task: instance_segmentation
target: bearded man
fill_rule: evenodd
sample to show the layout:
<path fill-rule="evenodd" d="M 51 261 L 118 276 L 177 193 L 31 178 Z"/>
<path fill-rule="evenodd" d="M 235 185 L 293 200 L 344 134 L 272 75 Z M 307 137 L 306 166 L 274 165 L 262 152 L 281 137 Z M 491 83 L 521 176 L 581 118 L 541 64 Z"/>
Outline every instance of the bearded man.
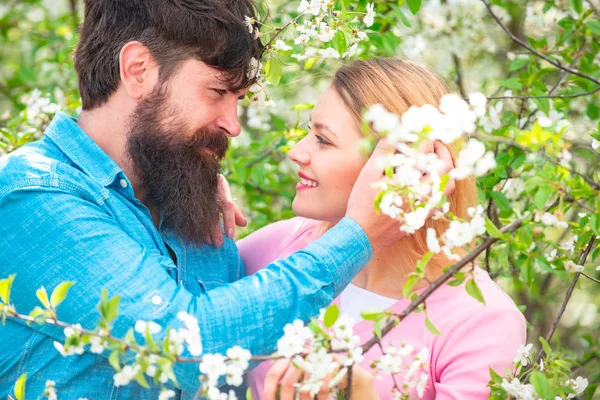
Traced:
<path fill-rule="evenodd" d="M 121 338 L 139 320 L 156 322 L 164 328 L 155 338 L 161 340 L 168 327 L 179 328 L 178 312 L 185 311 L 198 319 L 204 353 L 222 353 L 237 344 L 256 354 L 272 353 L 286 323 L 315 316 L 337 296 L 371 257 L 373 250 L 400 239 L 399 225 L 373 211 L 375 193 L 369 184 L 383 172 L 370 160 L 358 180 L 348 206 L 347 217 L 305 250 L 272 264 L 247 278 L 232 238 L 232 212 L 225 213 L 227 235 L 220 234 L 219 162 L 227 150 L 228 139 L 240 133 L 236 104 L 256 78 L 250 61 L 260 58 L 261 47 L 244 24 L 244 16 L 256 17 L 251 0 L 87 0 L 81 34 L 74 56 L 83 108 L 77 120 L 58 112 L 41 139 L 0 159 L 0 279 L 16 273 L 10 301 L 20 313 L 27 313 L 37 305 L 36 290 L 44 285 L 50 292 L 62 281 L 76 282 L 56 313 L 59 320 L 94 330 L 99 320 L 97 307 L 103 287 L 110 296 L 120 295 L 119 315 L 110 334 Z M 34 398 L 42 394 L 47 380 L 53 380 L 60 398 L 119 399 L 157 399 L 159 388 L 153 385 L 148 391 L 136 383 L 118 387 L 106 351 L 63 357 L 55 347 L 55 341 L 64 342 L 63 330 L 50 324 L 36 325 L 9 318 L 0 330 L 0 397 L 7 397 L 18 377 L 27 372 L 27 393 Z M 192 398 L 198 385 L 198 365 L 186 363 L 175 367 L 177 398 Z"/>

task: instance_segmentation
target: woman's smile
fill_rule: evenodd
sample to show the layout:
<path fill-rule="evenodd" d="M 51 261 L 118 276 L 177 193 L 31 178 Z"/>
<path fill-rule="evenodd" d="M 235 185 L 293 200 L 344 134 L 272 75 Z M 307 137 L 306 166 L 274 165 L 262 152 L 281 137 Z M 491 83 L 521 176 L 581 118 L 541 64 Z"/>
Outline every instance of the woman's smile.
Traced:
<path fill-rule="evenodd" d="M 298 174 L 300 178 L 300 181 L 297 185 L 297 190 L 301 190 L 312 189 L 318 187 L 318 182 L 315 180 L 309 177 L 301 172 L 298 173 Z"/>

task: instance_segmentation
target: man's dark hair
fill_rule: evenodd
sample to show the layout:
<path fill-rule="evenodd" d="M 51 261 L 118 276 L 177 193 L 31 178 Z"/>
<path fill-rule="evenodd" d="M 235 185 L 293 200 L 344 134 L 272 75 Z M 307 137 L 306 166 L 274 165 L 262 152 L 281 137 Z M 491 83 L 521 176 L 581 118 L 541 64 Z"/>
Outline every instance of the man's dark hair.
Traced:
<path fill-rule="evenodd" d="M 262 48 L 260 42 L 250 33 L 244 22 L 244 17 L 256 18 L 253 0 L 85 0 L 85 14 L 78 45 L 74 53 L 75 70 L 78 76 L 83 110 L 93 109 L 105 103 L 116 90 L 120 81 L 119 56 L 122 46 L 131 41 L 138 41 L 148 47 L 159 68 L 159 77 L 164 83 L 183 61 L 190 58 L 201 61 L 225 73 L 227 86 L 234 91 L 249 86 L 253 83 L 247 76 L 251 58 L 259 59 Z"/>

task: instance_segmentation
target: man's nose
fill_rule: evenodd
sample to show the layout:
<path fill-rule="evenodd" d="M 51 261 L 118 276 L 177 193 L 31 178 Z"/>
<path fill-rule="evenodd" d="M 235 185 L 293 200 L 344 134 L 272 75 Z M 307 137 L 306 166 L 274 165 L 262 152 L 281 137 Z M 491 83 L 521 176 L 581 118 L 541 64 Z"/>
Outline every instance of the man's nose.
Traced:
<path fill-rule="evenodd" d="M 231 105 L 227 105 L 227 107 L 223 113 L 217 121 L 217 126 L 223 130 L 227 136 L 232 137 L 238 136 L 241 132 L 241 127 L 238 119 L 237 108 L 237 101 Z"/>

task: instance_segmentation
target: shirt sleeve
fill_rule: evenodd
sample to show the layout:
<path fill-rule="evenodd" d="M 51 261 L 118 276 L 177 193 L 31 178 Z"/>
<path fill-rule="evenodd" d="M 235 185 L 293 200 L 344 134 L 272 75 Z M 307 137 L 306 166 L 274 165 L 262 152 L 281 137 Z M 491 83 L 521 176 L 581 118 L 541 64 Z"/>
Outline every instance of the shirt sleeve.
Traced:
<path fill-rule="evenodd" d="M 303 218 L 296 217 L 291 219 L 272 223 L 254 232 L 237 242 L 239 252 L 244 264 L 246 275 L 251 275 L 281 256 L 281 251 L 293 238 L 293 233 L 300 229 L 306 220 Z"/>
<path fill-rule="evenodd" d="M 439 351 L 439 355 L 435 361 L 436 381 L 435 385 L 436 400 L 471 400 L 488 399 L 491 389 L 487 386 L 490 379 L 489 368 L 493 369 L 501 375 L 505 373 L 505 368 L 512 368 L 513 360 L 519 346 L 525 344 L 526 336 L 526 326 L 525 319 L 518 309 L 501 306 L 485 306 L 448 335 Z"/>
<path fill-rule="evenodd" d="M 0 234 L 4 244 L 0 248 L 0 277 L 17 274 L 11 293 L 11 301 L 19 312 L 28 314 L 37 304 L 35 290 L 44 285 L 50 293 L 61 281 L 76 281 L 66 300 L 58 308 L 57 315 L 60 320 L 70 323 L 81 323 L 84 328 L 93 329 L 99 320 L 97 308 L 102 288 L 106 288 L 110 296 L 120 295 L 119 315 L 111 334 L 121 338 L 138 320 L 155 321 L 163 327 L 163 336 L 167 327 L 179 328 L 180 324 L 176 316 L 179 311 L 186 311 L 198 319 L 204 353 L 223 353 L 233 345 L 240 345 L 256 355 L 274 352 L 276 340 L 282 335 L 284 325 L 296 319 L 307 320 L 332 301 L 371 257 L 371 249 L 366 235 L 355 221 L 345 218 L 320 240 L 313 243 L 304 250 L 271 264 L 256 274 L 196 296 L 176 284 L 166 270 L 176 267 L 170 258 L 153 249 L 146 248 L 129 236 L 103 208 L 64 189 L 43 187 L 14 190 L 0 198 Z M 198 365 L 186 363 L 177 365 L 175 370 L 181 389 L 194 390 L 197 386 Z M 55 340 L 63 340 L 62 328 L 31 325 Z"/>

